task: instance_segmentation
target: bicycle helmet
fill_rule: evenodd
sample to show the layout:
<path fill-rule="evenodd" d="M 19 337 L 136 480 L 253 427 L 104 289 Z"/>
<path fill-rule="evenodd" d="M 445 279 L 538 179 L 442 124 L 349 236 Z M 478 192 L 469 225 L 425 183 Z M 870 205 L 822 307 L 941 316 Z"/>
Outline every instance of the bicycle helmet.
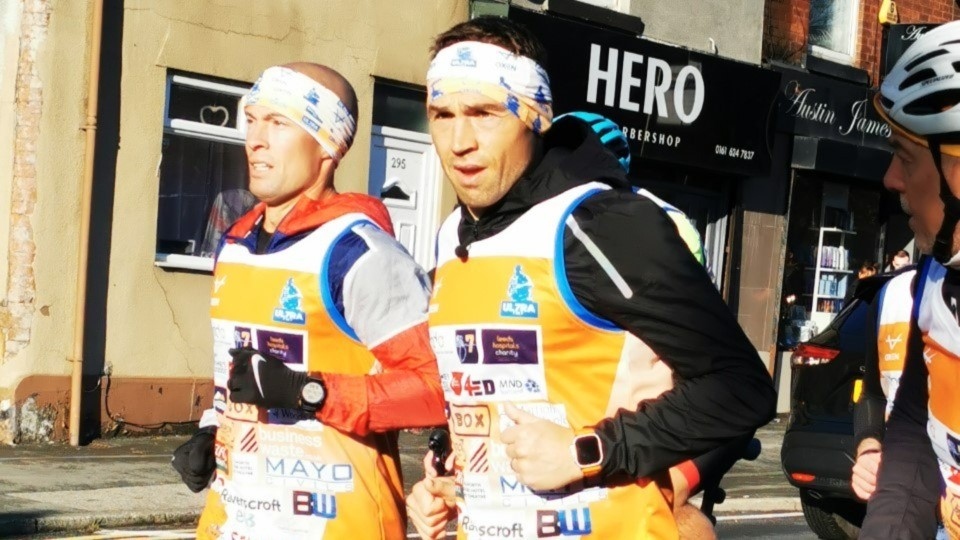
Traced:
<path fill-rule="evenodd" d="M 944 219 L 934 241 L 933 256 L 943 264 L 952 258 L 953 233 L 960 218 L 960 201 L 952 193 L 943 172 L 941 154 L 960 157 L 960 21 L 953 21 L 929 30 L 907 49 L 887 76 L 874 100 L 874 105 L 879 113 L 899 135 L 929 148 L 940 176 L 940 197 L 944 204 Z"/>
<path fill-rule="evenodd" d="M 621 166 L 625 172 L 629 172 L 631 157 L 628 141 L 626 137 L 617 125 L 612 121 L 603 116 L 598 114 L 580 111 L 573 111 L 575 112 L 566 113 L 555 118 L 554 122 L 565 116 L 570 116 L 575 117 L 587 123 L 591 128 L 599 137 L 604 146 L 616 156 Z"/>
<path fill-rule="evenodd" d="M 929 30 L 905 52 L 885 79 L 876 98 L 880 114 L 906 135 L 920 144 L 929 146 L 927 139 L 936 138 L 950 146 L 942 149 L 943 153 L 960 156 L 960 81 L 960 21 L 954 21 Z"/>

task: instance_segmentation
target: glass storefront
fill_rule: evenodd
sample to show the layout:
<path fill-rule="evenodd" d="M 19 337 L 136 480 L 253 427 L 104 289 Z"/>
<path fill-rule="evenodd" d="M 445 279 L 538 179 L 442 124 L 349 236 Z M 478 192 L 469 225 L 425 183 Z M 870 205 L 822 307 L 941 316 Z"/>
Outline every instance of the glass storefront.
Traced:
<path fill-rule="evenodd" d="M 793 178 L 783 279 L 778 347 L 790 348 L 823 330 L 850 299 L 857 285 L 859 270 L 865 265 L 882 270 L 883 243 L 887 227 L 882 208 L 884 193 L 882 185 L 874 182 L 863 182 L 812 171 L 796 171 Z"/>

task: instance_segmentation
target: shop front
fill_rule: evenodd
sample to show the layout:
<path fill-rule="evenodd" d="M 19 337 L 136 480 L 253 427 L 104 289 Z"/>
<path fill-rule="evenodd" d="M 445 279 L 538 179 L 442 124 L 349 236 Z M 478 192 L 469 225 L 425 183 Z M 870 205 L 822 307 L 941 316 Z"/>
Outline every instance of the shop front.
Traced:
<path fill-rule="evenodd" d="M 740 242 L 729 222 L 737 206 L 739 179 L 767 175 L 771 166 L 772 110 L 780 75 L 757 66 L 647 40 L 625 31 L 562 18 L 545 12 L 536 12 L 513 8 L 508 16 L 530 28 L 546 46 L 555 112 L 586 111 L 601 114 L 617 123 L 629 140 L 633 157 L 630 178 L 636 186 L 645 188 L 684 211 L 696 225 L 704 241 L 708 268 L 719 290 L 726 292 L 732 242 Z M 732 287 L 727 300 L 738 292 Z"/>
<path fill-rule="evenodd" d="M 876 114 L 872 105 L 873 91 L 863 86 L 782 66 L 774 66 L 782 74 L 781 91 L 778 97 L 778 137 L 792 138 L 792 154 L 787 177 L 790 183 L 786 248 L 783 276 L 778 344 L 782 348 L 790 348 L 823 330 L 842 309 L 853 293 L 862 269 L 886 270 L 891 254 L 902 249 L 912 250 L 911 235 L 895 200 L 883 189 L 882 180 L 891 156 L 887 140 L 891 130 Z"/>

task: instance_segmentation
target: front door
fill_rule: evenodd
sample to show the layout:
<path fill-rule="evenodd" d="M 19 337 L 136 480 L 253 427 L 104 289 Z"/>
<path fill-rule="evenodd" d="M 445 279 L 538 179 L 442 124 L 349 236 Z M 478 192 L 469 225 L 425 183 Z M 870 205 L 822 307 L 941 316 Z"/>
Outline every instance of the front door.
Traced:
<path fill-rule="evenodd" d="M 431 269 L 435 263 L 434 242 L 439 220 L 439 192 L 443 177 L 438 158 L 427 134 L 384 126 L 373 126 L 368 193 L 382 199 L 390 214 L 398 240 L 424 269 Z"/>

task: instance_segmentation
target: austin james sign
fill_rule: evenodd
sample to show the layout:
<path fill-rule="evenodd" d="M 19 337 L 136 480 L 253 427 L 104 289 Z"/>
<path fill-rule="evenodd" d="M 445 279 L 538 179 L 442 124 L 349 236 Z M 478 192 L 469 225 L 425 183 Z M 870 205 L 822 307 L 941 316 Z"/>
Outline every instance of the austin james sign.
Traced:
<path fill-rule="evenodd" d="M 885 40 L 883 56 L 882 77 L 887 74 L 906 50 L 912 44 L 927 31 L 939 25 L 936 24 L 916 24 L 899 24 L 891 25 Z"/>
<path fill-rule="evenodd" d="M 873 91 L 865 87 L 811 74 L 786 67 L 777 66 L 782 73 L 781 90 L 778 100 L 778 129 L 795 134 L 835 140 L 889 151 L 889 146 L 886 140 L 891 134 L 889 126 L 880 119 L 872 105 Z"/>

